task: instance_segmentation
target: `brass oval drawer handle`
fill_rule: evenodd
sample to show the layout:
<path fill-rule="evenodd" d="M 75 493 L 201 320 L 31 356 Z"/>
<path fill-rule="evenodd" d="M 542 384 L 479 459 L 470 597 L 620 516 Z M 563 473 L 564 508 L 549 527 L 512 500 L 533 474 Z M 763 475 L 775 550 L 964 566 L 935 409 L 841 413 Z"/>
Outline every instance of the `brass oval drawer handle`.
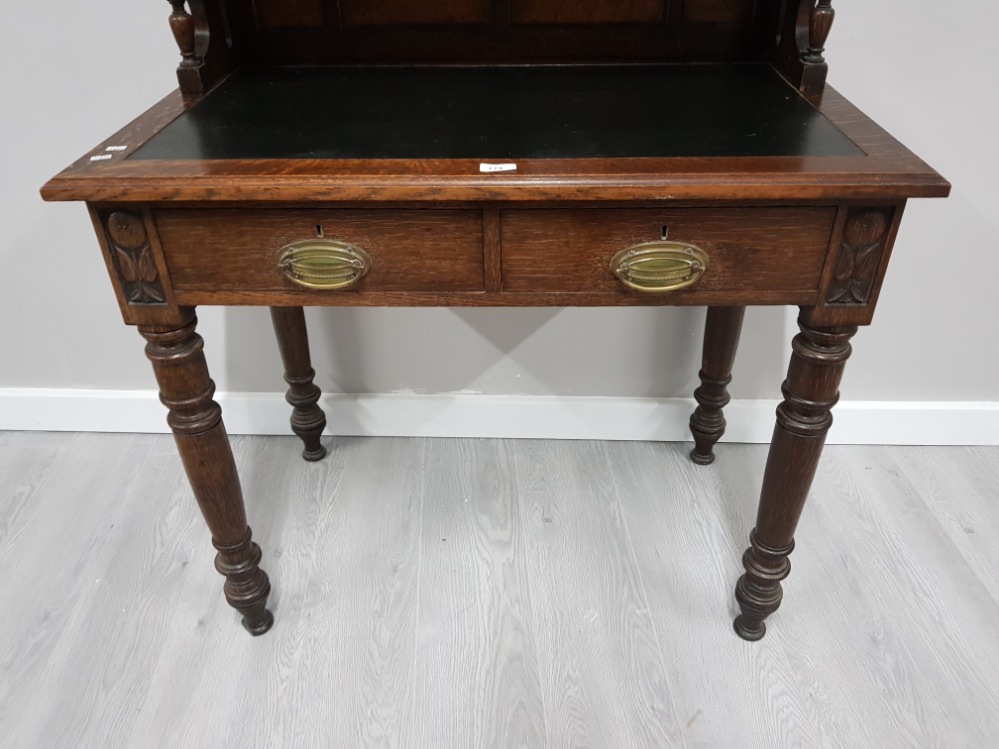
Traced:
<path fill-rule="evenodd" d="M 659 293 L 679 290 L 693 285 L 704 275 L 710 264 L 708 254 L 694 245 L 669 241 L 657 241 L 637 245 L 620 251 L 611 259 L 611 271 L 622 283 L 634 290 L 651 293 Z"/>
<path fill-rule="evenodd" d="M 281 249 L 278 256 L 278 269 L 286 278 L 299 285 L 310 289 L 333 290 L 348 288 L 362 279 L 371 270 L 371 258 L 363 249 L 347 243 L 333 240 L 314 239 L 293 243 Z"/>

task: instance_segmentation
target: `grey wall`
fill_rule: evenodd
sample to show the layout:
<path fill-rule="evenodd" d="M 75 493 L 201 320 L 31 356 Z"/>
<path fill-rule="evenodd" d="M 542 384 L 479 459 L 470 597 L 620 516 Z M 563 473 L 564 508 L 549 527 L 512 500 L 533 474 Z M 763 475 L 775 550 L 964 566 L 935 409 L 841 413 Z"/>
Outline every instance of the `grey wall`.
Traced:
<path fill-rule="evenodd" d="M 999 6 L 992 0 L 965 0 L 959 14 L 943 4 L 872 0 L 841 5 L 829 46 L 831 83 L 955 183 L 954 196 L 946 201 L 911 202 L 873 329 L 860 332 L 843 390 L 849 400 L 999 401 L 999 348 L 996 344 L 996 280 L 999 276 L 999 140 L 993 135 L 999 111 L 999 64 L 978 30 L 999 27 Z M 173 89 L 177 53 L 167 25 L 168 3 L 154 0 L 107 0 L 99 5 L 48 1 L 15 4 L 4 12 L 0 56 L 5 154 L 0 200 L 4 214 L 0 245 L 0 387 L 149 389 L 155 386 L 137 334 L 122 324 L 89 222 L 81 205 L 41 203 L 36 191 L 45 180 Z M 356 310 L 310 310 L 318 383 L 331 392 L 456 392 L 630 396 L 688 396 L 695 382 L 702 310 Z M 210 364 L 221 390 L 275 392 L 283 389 L 266 311 L 258 309 L 201 310 Z M 786 362 L 794 315 L 782 309 L 751 309 L 732 391 L 735 398 L 777 398 Z"/>

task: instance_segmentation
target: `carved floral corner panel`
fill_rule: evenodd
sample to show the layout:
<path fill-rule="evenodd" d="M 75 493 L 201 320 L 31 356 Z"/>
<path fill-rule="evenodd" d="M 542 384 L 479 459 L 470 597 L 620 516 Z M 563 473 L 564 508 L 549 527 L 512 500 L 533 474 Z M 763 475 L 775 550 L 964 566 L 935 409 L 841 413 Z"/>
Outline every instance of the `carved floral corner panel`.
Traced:
<path fill-rule="evenodd" d="M 130 306 L 158 306 L 167 304 L 166 296 L 144 220 L 141 215 L 130 211 L 118 210 L 106 215 L 103 220 L 113 270 L 117 275 L 125 302 Z"/>
<path fill-rule="evenodd" d="M 844 227 L 842 240 L 837 256 L 835 270 L 827 291 L 825 301 L 827 305 L 862 306 L 869 304 L 876 283 L 893 221 L 894 208 L 858 208 L 850 210 Z"/>

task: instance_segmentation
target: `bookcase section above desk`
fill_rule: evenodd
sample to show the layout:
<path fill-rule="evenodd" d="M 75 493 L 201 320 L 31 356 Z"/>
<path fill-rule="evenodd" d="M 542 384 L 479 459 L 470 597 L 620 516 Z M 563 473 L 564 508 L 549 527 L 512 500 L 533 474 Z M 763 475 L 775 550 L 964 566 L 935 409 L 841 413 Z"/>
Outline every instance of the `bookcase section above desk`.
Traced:
<path fill-rule="evenodd" d="M 332 63 L 346 60 L 428 62 L 437 60 L 498 62 L 555 60 L 606 61 L 626 59 L 702 59 L 706 61 L 764 59 L 764 50 L 773 44 L 778 32 L 782 0 L 625 0 L 611 4 L 600 0 L 443 0 L 433 3 L 410 0 L 291 0 L 258 0 L 239 2 L 225 2 L 230 35 L 238 39 L 237 50 L 250 61 L 283 64 L 302 62 L 305 53 L 315 62 Z"/>
<path fill-rule="evenodd" d="M 232 71 L 243 66 L 364 63 L 468 63 L 769 62 L 779 69 L 788 81 L 808 95 L 821 93 L 828 69 L 822 53 L 834 16 L 829 0 L 515 0 L 440 0 L 435 3 L 399 0 L 169 0 L 173 10 L 169 20 L 183 59 L 177 72 L 184 97 L 201 97 Z"/>

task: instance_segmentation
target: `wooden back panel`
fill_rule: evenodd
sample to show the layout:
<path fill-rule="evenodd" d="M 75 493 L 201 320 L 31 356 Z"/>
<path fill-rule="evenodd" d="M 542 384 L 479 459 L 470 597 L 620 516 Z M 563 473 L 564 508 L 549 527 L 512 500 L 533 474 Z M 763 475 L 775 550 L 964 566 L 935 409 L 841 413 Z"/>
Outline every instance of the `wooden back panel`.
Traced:
<path fill-rule="evenodd" d="M 372 63 L 504 63 L 725 62 L 772 61 L 790 80 L 808 93 L 820 92 L 826 75 L 821 50 L 833 15 L 829 0 L 169 0 L 175 11 L 170 20 L 185 59 L 180 71 L 184 95 L 196 97 L 215 84 L 224 73 L 240 65 L 271 65 Z"/>
<path fill-rule="evenodd" d="M 710 61 L 763 59 L 779 29 L 781 0 L 512 0 L 226 0 L 237 55 L 244 64 L 339 63 L 343 62 L 432 63 L 605 62 L 645 60 Z"/>

